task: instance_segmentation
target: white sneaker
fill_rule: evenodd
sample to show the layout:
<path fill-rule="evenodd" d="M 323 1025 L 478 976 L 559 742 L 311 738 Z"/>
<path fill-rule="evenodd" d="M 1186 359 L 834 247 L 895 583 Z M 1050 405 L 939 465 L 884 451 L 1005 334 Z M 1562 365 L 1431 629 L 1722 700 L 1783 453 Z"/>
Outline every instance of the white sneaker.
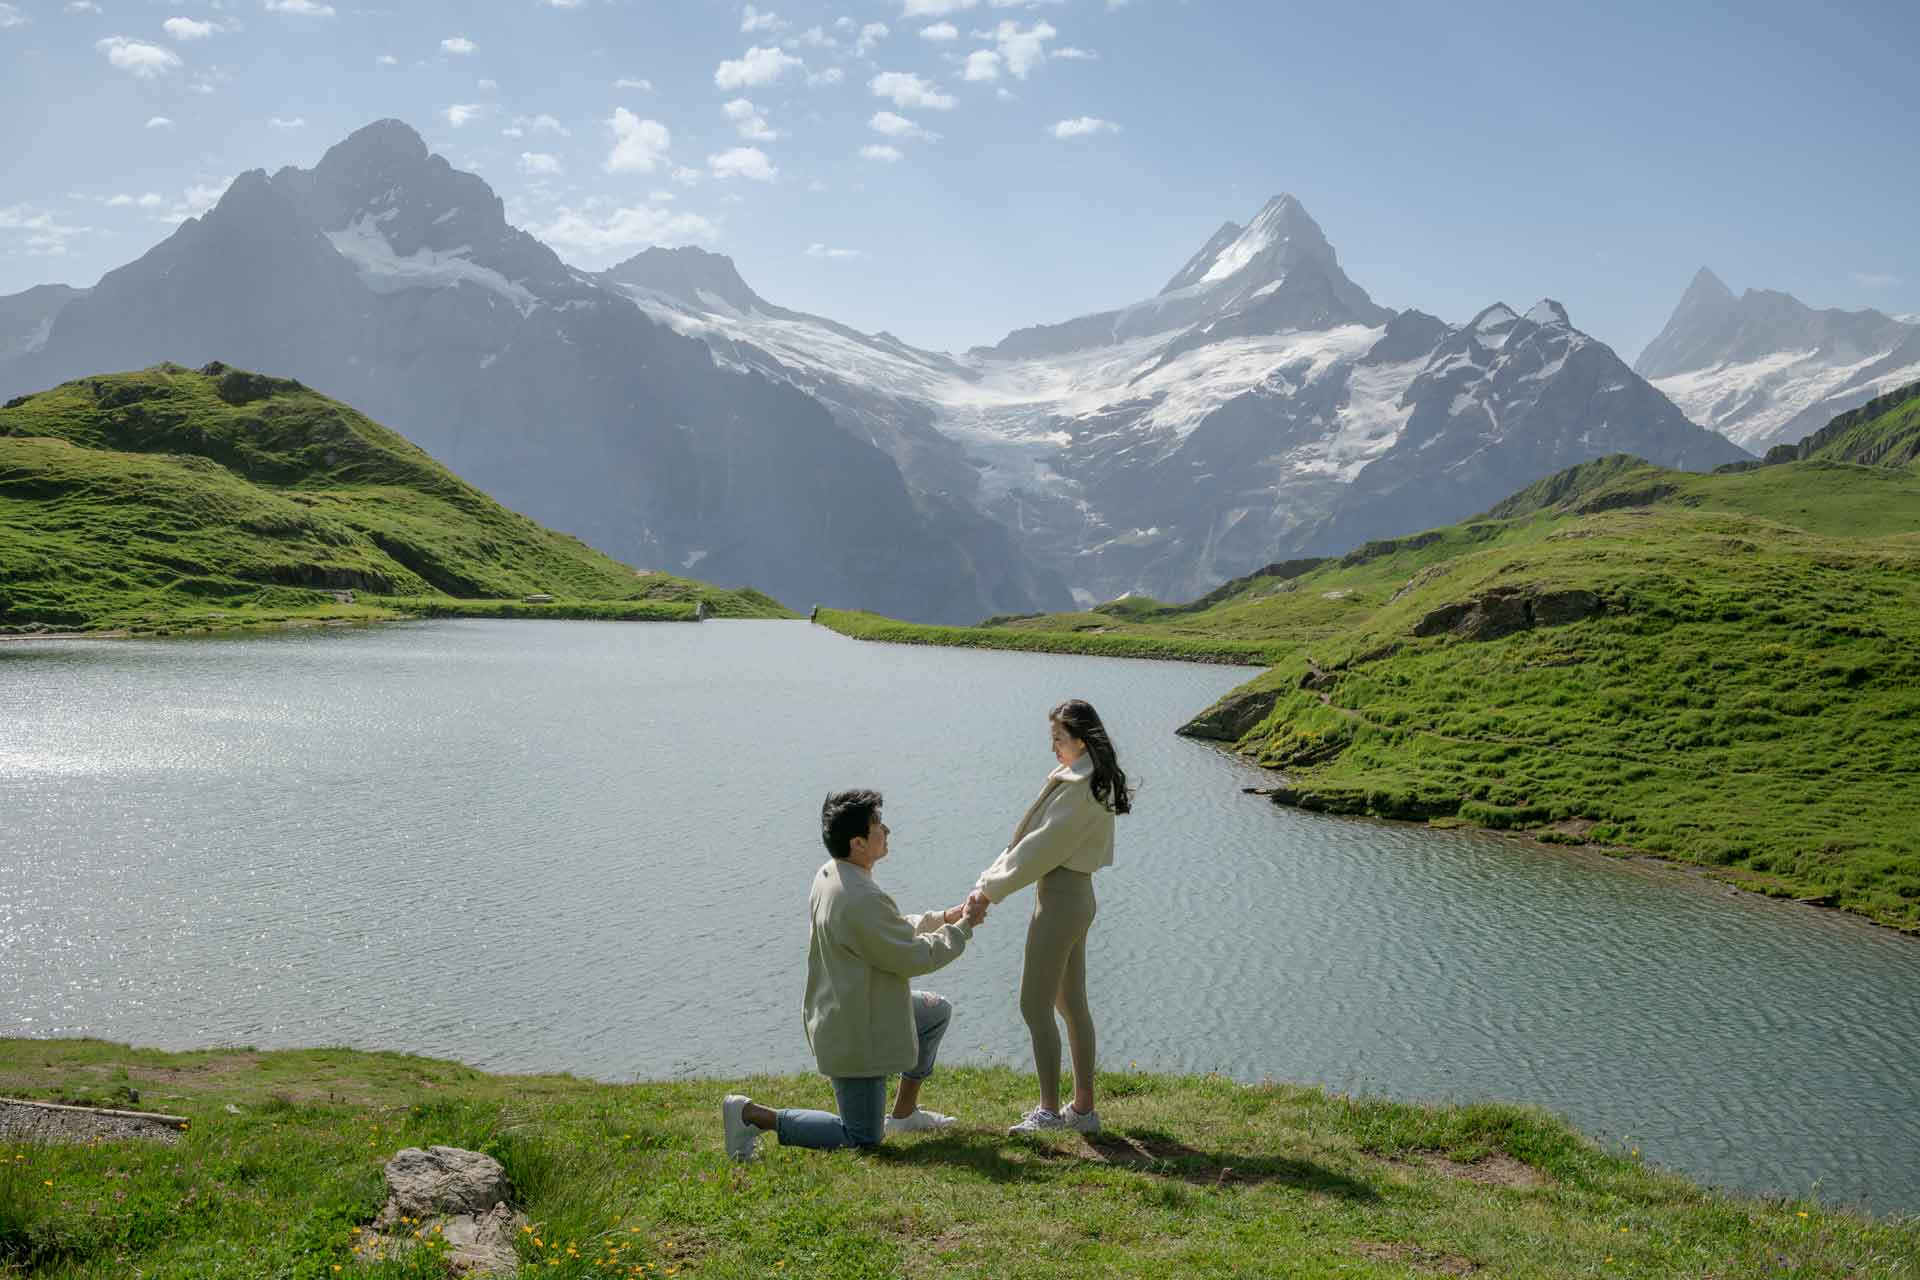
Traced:
<path fill-rule="evenodd" d="M 1081 1113 L 1070 1102 L 1060 1114 L 1066 1128 L 1084 1134 L 1098 1134 L 1101 1130 L 1101 1123 L 1097 1110 Z"/>
<path fill-rule="evenodd" d="M 1021 1121 L 1010 1127 L 1008 1131 L 1010 1135 L 1047 1131 L 1061 1130 L 1067 1128 L 1067 1123 L 1060 1113 L 1041 1107 L 1035 1107 L 1024 1116 Z"/>
<path fill-rule="evenodd" d="M 730 1158 L 744 1161 L 753 1159 L 756 1154 L 756 1146 L 761 1130 L 747 1123 L 744 1117 L 744 1110 L 751 1100 L 744 1095 L 726 1095 L 722 1105 L 722 1115 L 726 1152 Z"/>
<path fill-rule="evenodd" d="M 885 1132 L 889 1135 L 904 1133 L 937 1130 L 948 1128 L 956 1122 L 954 1117 L 922 1108 L 918 1108 L 904 1119 L 888 1115 L 885 1121 Z"/>

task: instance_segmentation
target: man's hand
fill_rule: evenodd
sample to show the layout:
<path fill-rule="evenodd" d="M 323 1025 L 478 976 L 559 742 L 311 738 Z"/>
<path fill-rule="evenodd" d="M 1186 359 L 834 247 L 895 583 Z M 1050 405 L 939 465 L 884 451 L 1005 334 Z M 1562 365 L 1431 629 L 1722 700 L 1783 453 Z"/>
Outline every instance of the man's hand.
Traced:
<path fill-rule="evenodd" d="M 969 895 L 963 907 L 968 923 L 977 926 L 984 922 L 991 902 L 982 891 L 975 889 Z"/>

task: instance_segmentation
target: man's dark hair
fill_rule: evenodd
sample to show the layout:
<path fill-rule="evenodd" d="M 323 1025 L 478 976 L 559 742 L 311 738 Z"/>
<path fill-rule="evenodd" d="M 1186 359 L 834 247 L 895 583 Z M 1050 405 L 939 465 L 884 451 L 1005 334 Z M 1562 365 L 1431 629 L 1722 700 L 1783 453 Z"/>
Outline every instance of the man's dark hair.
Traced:
<path fill-rule="evenodd" d="M 883 804 L 881 793 L 867 788 L 829 793 L 822 807 L 821 824 L 823 841 L 834 859 L 844 859 L 850 855 L 852 838 L 868 836 L 874 815 Z"/>

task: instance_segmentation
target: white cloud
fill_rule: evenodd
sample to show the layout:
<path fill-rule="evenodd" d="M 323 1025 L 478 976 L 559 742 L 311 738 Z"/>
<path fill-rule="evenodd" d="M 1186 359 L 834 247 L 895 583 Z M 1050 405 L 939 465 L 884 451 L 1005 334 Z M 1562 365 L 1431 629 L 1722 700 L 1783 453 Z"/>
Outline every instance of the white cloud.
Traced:
<path fill-rule="evenodd" d="M 797 38 L 798 43 L 814 48 L 837 49 L 841 46 L 838 40 L 825 32 L 823 27 L 816 25 L 805 30 Z"/>
<path fill-rule="evenodd" d="M 103 11 L 99 5 L 92 0 L 69 0 L 63 10 L 69 14 L 101 14 Z"/>
<path fill-rule="evenodd" d="M 233 180 L 232 176 L 209 183 L 191 185 L 184 190 L 182 199 L 171 204 L 165 213 L 154 215 L 162 222 L 176 224 L 208 212 L 217 204 Z M 153 208 L 160 202 L 150 194 L 139 198 L 138 204 L 144 208 Z"/>
<path fill-rule="evenodd" d="M 707 164 L 714 177 L 723 180 L 739 177 L 762 182 L 771 182 L 777 179 L 778 171 L 764 152 L 754 147 L 736 147 L 707 157 Z"/>
<path fill-rule="evenodd" d="M 753 46 L 739 59 L 723 61 L 714 72 L 714 83 L 718 88 L 729 91 L 744 87 L 768 84 L 778 80 L 787 70 L 804 66 L 803 61 L 786 53 L 778 48 Z"/>
<path fill-rule="evenodd" d="M 611 173 L 632 172 L 651 173 L 665 158 L 670 146 L 670 134 L 666 126 L 657 121 L 639 118 L 622 106 L 605 122 L 615 138 L 615 143 L 602 165 L 603 172 Z"/>
<path fill-rule="evenodd" d="M 519 157 L 518 167 L 521 172 L 528 175 L 559 175 L 564 173 L 564 166 L 559 157 L 550 153 L 522 152 Z"/>
<path fill-rule="evenodd" d="M 137 206 L 143 208 L 157 208 L 165 203 L 164 197 L 155 192 L 149 192 L 137 197 L 130 194 L 117 194 L 102 201 L 107 207 L 124 207 Z"/>
<path fill-rule="evenodd" d="M 992 35 L 998 46 L 998 50 L 1008 69 L 1015 77 L 1024 79 L 1033 68 L 1041 64 L 1046 58 L 1045 42 L 1057 36 L 1058 32 L 1052 25 L 1044 21 L 1037 22 L 1030 28 L 1022 29 L 1015 21 L 1003 20 L 994 28 Z"/>
<path fill-rule="evenodd" d="M 1050 132 L 1055 138 L 1064 140 L 1101 133 L 1117 133 L 1121 131 L 1120 126 L 1109 120 L 1088 116 L 1083 116 L 1068 120 L 1062 120 L 1051 126 Z"/>
<path fill-rule="evenodd" d="M 1869 289 L 1882 289 L 1900 285 L 1901 278 L 1893 274 L 1867 272 L 1852 272 L 1851 277 L 1856 286 Z"/>
<path fill-rule="evenodd" d="M 477 89 L 482 92 L 497 92 L 499 88 L 498 82 L 489 78 L 483 78 L 477 81 Z"/>
<path fill-rule="evenodd" d="M 306 122 L 303 117 L 296 117 L 291 118 L 271 117 L 268 122 L 273 128 L 284 130 L 294 130 L 306 127 Z"/>
<path fill-rule="evenodd" d="M 903 158 L 903 154 L 898 148 L 888 145 L 871 144 L 861 147 L 859 154 L 865 159 L 890 163 L 895 163 Z"/>
<path fill-rule="evenodd" d="M 478 46 L 471 40 L 463 36 L 456 35 L 442 40 L 439 45 L 444 52 L 455 55 L 467 55 L 476 51 Z"/>
<path fill-rule="evenodd" d="M 960 33 L 958 28 L 951 22 L 942 21 L 922 28 L 919 34 L 924 39 L 937 42 L 951 41 L 957 39 Z"/>
<path fill-rule="evenodd" d="M 882 111 L 874 114 L 869 121 L 869 126 L 876 131 L 891 137 L 929 141 L 938 141 L 941 135 L 923 128 L 907 118 L 888 111 Z"/>
<path fill-rule="evenodd" d="M 163 47 L 120 36 L 114 36 L 96 41 L 95 48 L 106 56 L 111 65 L 141 78 L 156 78 L 177 69 L 184 64 L 178 55 Z"/>
<path fill-rule="evenodd" d="M 807 188 L 808 192 L 821 193 L 829 190 L 827 184 L 817 178 L 809 181 Z"/>
<path fill-rule="evenodd" d="M 149 118 L 144 125 L 145 129 L 168 128 L 174 126 L 174 121 L 167 117 L 157 115 Z"/>
<path fill-rule="evenodd" d="M 807 85 L 815 87 L 836 85 L 844 81 L 844 71 L 838 67 L 831 67 L 816 73 L 809 73 L 806 79 Z"/>
<path fill-rule="evenodd" d="M 999 79 L 1001 58 L 997 51 L 989 49 L 982 49 L 971 52 L 964 62 L 963 79 L 972 82 L 992 81 Z"/>
<path fill-rule="evenodd" d="M 265 7 L 267 11 L 314 17 L 335 17 L 335 8 L 330 4 L 317 2 L 317 0 L 266 0 Z"/>
<path fill-rule="evenodd" d="M 525 131 L 517 125 L 513 125 L 504 128 L 500 131 L 502 136 L 512 139 L 518 139 L 524 136 Z"/>
<path fill-rule="evenodd" d="M 384 66 L 394 66 L 398 64 L 398 59 L 394 56 L 390 54 L 381 54 L 376 59 L 377 64 Z"/>
<path fill-rule="evenodd" d="M 586 260 L 589 265 L 611 265 L 612 260 L 642 247 L 717 240 L 719 228 L 710 220 L 698 214 L 651 209 L 643 206 L 616 208 L 604 216 L 563 206 L 549 223 L 528 227 L 535 236 L 558 249 Z"/>
<path fill-rule="evenodd" d="M 817 242 L 809 245 L 805 252 L 807 256 L 828 259 L 850 259 L 865 256 L 862 250 L 842 248 L 831 248 L 822 243 Z"/>
<path fill-rule="evenodd" d="M 931 83 L 914 74 L 899 72 L 883 72 L 869 80 L 869 88 L 875 96 L 891 99 L 897 107 L 905 109 L 920 107 L 942 110 L 953 109 L 957 100 L 951 95 L 937 92 Z"/>
<path fill-rule="evenodd" d="M 478 117 L 483 111 L 482 104 L 452 104 L 442 111 L 443 117 L 455 128 L 461 127 Z"/>
<path fill-rule="evenodd" d="M 765 31 L 776 34 L 789 28 L 789 23 L 779 18 L 776 13 L 769 11 L 764 12 L 757 10 L 754 5 L 748 4 L 745 8 L 740 27 L 742 33 Z"/>
<path fill-rule="evenodd" d="M 678 199 L 677 193 L 667 190 L 653 190 L 648 193 L 648 199 L 656 203 L 665 203 L 674 201 Z"/>
<path fill-rule="evenodd" d="M 65 224 L 58 221 L 53 213 L 19 204 L 0 208 L 0 231 L 23 232 L 29 256 L 58 256 L 67 252 L 67 239 L 93 231 L 91 227 Z"/>
<path fill-rule="evenodd" d="M 1005 87 L 1001 87 L 996 89 L 995 93 L 998 100 L 1005 102 L 1017 101 L 1017 95 Z"/>
<path fill-rule="evenodd" d="M 885 39 L 891 33 L 886 24 L 881 22 L 871 22 L 861 26 L 853 51 L 857 55 L 864 55 L 881 40 Z"/>
<path fill-rule="evenodd" d="M 979 0 L 904 0 L 902 12 L 903 17 L 930 16 L 938 16 L 970 9 L 977 4 Z"/>
<path fill-rule="evenodd" d="M 613 87 L 619 89 L 636 90 L 649 93 L 654 92 L 654 87 L 651 81 L 646 79 L 623 77 L 613 82 Z"/>
<path fill-rule="evenodd" d="M 585 5 L 585 0 L 541 0 L 548 7 L 566 10 L 581 8 Z"/>
<path fill-rule="evenodd" d="M 776 141 L 780 136 L 778 132 L 770 128 L 751 101 L 744 98 L 736 98 L 725 103 L 722 108 L 725 115 L 734 123 L 740 137 L 755 141 Z"/>
<path fill-rule="evenodd" d="M 542 113 L 531 117 L 517 117 L 512 121 L 513 126 L 534 133 L 549 132 L 562 137 L 570 137 L 571 134 L 556 117 L 548 113 Z"/>
<path fill-rule="evenodd" d="M 162 23 L 162 29 L 170 37 L 178 41 L 186 41 L 207 38 L 220 29 L 213 23 L 179 16 L 168 19 Z"/>
<path fill-rule="evenodd" d="M 704 172 L 696 168 L 685 166 L 677 166 L 671 172 L 670 177 L 676 183 L 685 187 L 694 187 L 704 178 Z"/>
<path fill-rule="evenodd" d="M 0 3 L 0 30 L 19 28 L 30 24 L 31 20 L 13 3 Z M 64 245 L 60 248 L 51 252 L 64 252 Z M 25 206 L 14 206 L 11 208 L 22 208 Z"/>
<path fill-rule="evenodd" d="M 1100 55 L 1096 52 L 1071 46 L 1065 46 L 1051 51 L 1049 55 L 1052 59 L 1093 61 L 1098 60 Z"/>

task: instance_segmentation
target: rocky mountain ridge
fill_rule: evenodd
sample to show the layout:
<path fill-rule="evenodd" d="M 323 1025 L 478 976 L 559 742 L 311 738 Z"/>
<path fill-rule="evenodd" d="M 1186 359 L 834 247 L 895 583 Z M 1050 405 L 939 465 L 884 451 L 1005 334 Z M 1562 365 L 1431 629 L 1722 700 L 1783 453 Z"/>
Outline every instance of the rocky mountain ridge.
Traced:
<path fill-rule="evenodd" d="M 901 616 L 956 621 L 1053 602 L 1010 539 L 962 502 L 911 490 L 888 453 L 840 428 L 818 401 L 785 382 L 716 363 L 708 348 L 654 322 L 607 283 L 566 266 L 545 244 L 506 223 L 502 203 L 479 177 L 453 169 L 401 121 L 370 124 L 329 150 L 314 169 L 242 173 L 215 207 L 85 293 L 63 299 L 37 346 L 0 361 L 0 391 L 8 395 L 103 371 L 219 360 L 293 377 L 386 422 L 507 505 L 630 562 L 763 589 L 799 604 L 854 601 Z"/>

